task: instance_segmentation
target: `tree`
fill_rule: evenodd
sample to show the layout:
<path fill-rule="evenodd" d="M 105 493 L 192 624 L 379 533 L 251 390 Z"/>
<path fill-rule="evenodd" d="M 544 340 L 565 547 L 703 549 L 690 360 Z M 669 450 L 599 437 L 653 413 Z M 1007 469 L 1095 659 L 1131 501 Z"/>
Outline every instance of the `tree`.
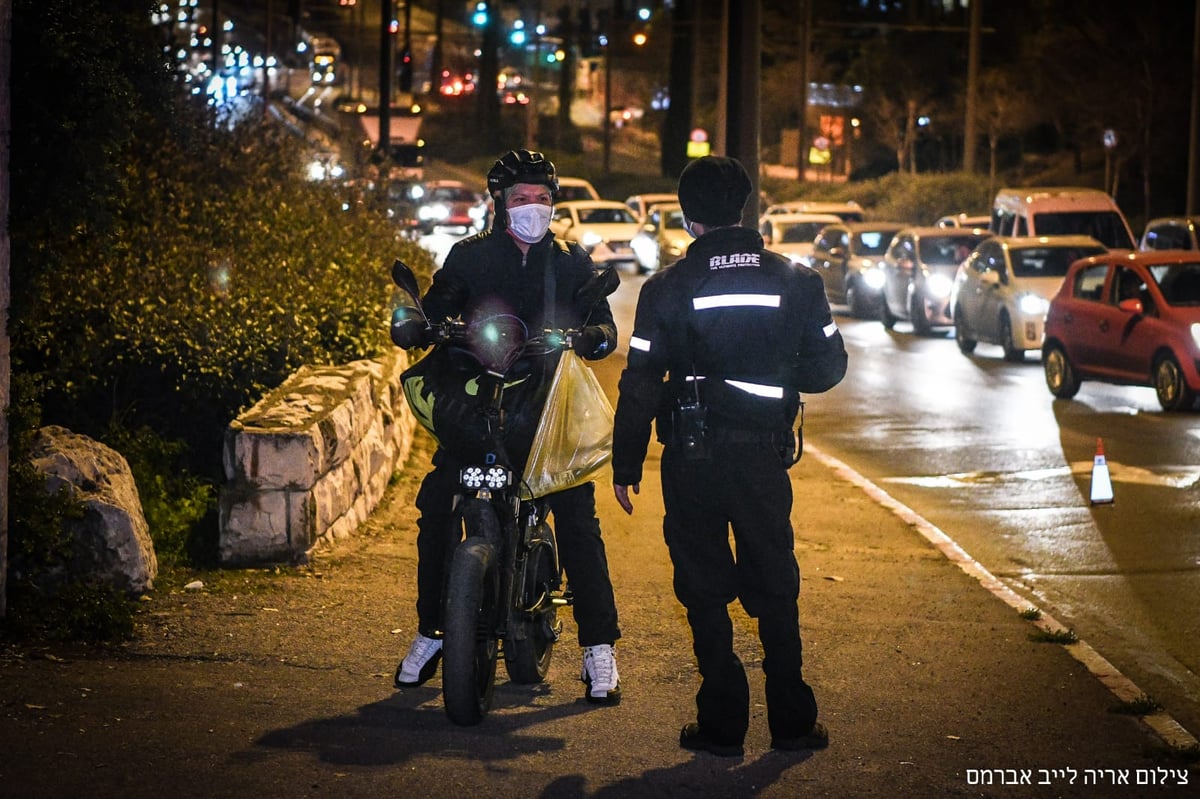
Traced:
<path fill-rule="evenodd" d="M 997 188 L 997 154 L 1001 139 L 1021 132 L 1034 120 L 1030 112 L 1032 103 L 1028 93 L 1022 90 L 1018 81 L 1012 71 L 998 68 L 989 68 L 980 74 L 976 106 L 977 122 L 987 138 L 989 149 L 989 196 L 994 195 Z"/>

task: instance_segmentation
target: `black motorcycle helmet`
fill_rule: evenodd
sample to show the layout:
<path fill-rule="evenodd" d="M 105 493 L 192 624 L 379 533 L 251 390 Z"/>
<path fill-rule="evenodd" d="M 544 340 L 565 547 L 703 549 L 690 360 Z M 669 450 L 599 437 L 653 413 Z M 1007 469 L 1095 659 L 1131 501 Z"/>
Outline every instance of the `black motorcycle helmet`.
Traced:
<path fill-rule="evenodd" d="M 488 172 L 487 179 L 488 192 L 493 199 L 495 206 L 495 216 L 494 227 L 504 228 L 506 217 L 504 210 L 504 191 L 516 184 L 521 183 L 547 186 L 552 193 L 557 193 L 559 188 L 555 167 L 541 152 L 520 149 L 510 151 L 499 158 Z"/>
<path fill-rule="evenodd" d="M 511 151 L 500 157 L 494 164 L 487 176 L 488 191 L 492 196 L 518 183 L 545 185 L 549 187 L 553 193 L 557 193 L 559 186 L 554 165 L 540 152 L 522 149 Z"/>

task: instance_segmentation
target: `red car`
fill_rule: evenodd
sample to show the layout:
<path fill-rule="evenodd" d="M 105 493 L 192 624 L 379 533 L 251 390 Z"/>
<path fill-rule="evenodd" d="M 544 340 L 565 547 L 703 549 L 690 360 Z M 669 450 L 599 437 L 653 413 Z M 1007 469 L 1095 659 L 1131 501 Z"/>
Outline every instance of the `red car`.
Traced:
<path fill-rule="evenodd" d="M 1163 410 L 1190 410 L 1200 392 L 1200 252 L 1191 251 L 1155 251 L 1151 252 L 1114 252 L 1078 261 L 1071 266 L 1047 314 L 1042 358 L 1047 386 L 1053 395 L 1067 400 L 1077 394 L 1082 380 L 1154 387 Z"/>

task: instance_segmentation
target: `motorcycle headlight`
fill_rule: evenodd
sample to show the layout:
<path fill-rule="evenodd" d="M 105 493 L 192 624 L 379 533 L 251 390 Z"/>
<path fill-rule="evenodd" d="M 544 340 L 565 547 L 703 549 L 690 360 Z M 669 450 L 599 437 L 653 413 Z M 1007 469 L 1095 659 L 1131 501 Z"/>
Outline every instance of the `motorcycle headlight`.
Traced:
<path fill-rule="evenodd" d="M 460 480 L 463 486 L 469 489 L 478 489 L 484 486 L 485 480 L 485 470 L 479 466 L 468 466 L 463 468 L 460 474 Z"/>
<path fill-rule="evenodd" d="M 1035 294 L 1025 293 L 1017 298 L 1017 307 L 1020 313 L 1027 316 L 1044 316 L 1048 309 L 1049 303 L 1043 298 Z"/>
<path fill-rule="evenodd" d="M 492 490 L 498 490 L 507 487 L 512 484 L 512 471 L 505 467 L 495 464 L 482 466 L 474 465 L 464 467 L 460 473 L 460 483 L 469 490 L 477 490 L 485 488 Z"/>
<path fill-rule="evenodd" d="M 504 467 L 497 465 L 493 465 L 486 468 L 484 476 L 485 482 L 488 488 L 495 489 L 499 489 L 507 487 L 511 482 L 512 472 Z"/>

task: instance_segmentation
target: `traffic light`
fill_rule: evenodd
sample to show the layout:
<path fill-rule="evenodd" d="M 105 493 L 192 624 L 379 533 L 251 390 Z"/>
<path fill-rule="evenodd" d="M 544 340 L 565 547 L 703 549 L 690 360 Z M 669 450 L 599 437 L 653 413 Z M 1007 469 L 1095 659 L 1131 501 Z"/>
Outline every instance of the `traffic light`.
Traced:
<path fill-rule="evenodd" d="M 472 17 L 472 23 L 478 27 L 483 27 L 487 25 L 488 19 L 488 3 L 483 0 L 476 3 L 475 10 Z"/>

